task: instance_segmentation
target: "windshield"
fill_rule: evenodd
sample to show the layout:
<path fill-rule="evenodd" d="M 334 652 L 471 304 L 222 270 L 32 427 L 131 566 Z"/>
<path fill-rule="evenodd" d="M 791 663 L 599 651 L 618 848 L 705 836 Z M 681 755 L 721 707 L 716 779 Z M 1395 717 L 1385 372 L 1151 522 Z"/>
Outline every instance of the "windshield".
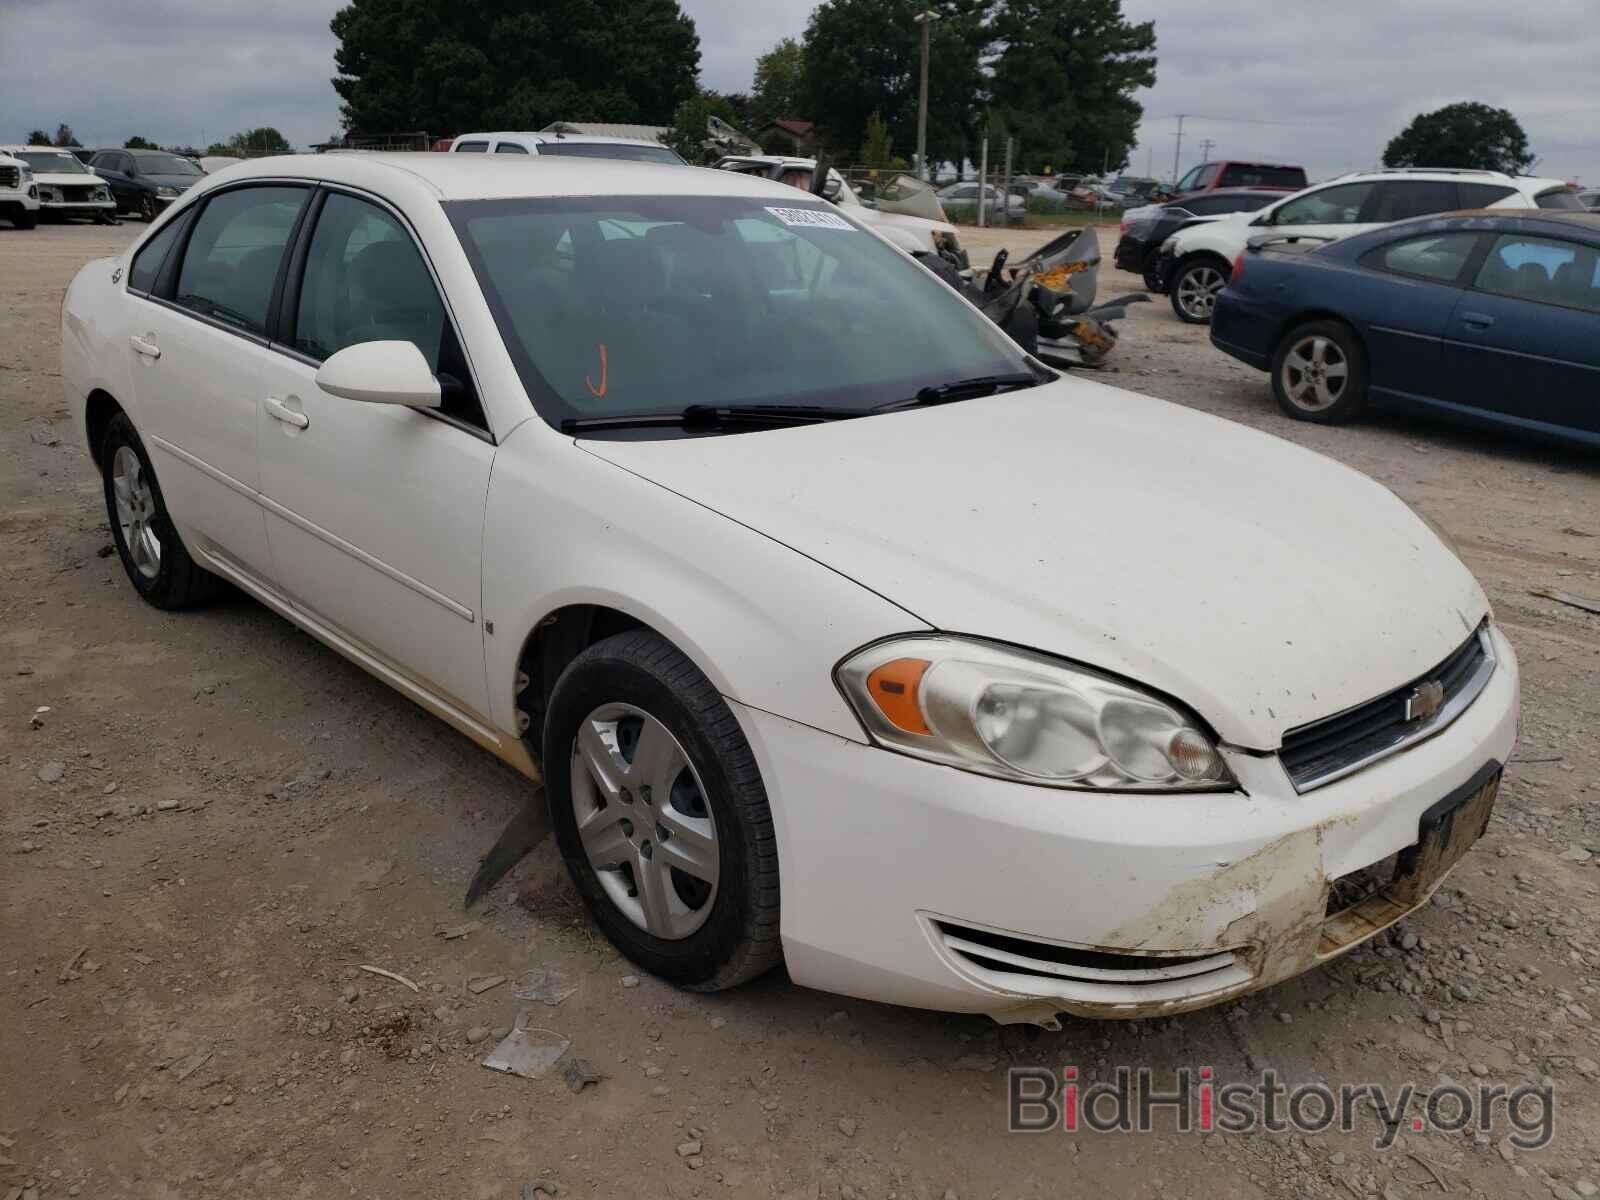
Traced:
<path fill-rule="evenodd" d="M 89 170 L 76 156 L 64 151 L 37 151 L 28 150 L 11 152 L 17 157 L 28 163 L 35 173 L 44 173 L 91 174 Z"/>
<path fill-rule="evenodd" d="M 178 155 L 165 153 L 138 153 L 134 157 L 140 171 L 149 174 L 195 176 L 203 174 L 200 168 L 188 160 Z"/>
<path fill-rule="evenodd" d="M 660 163 L 672 165 L 684 165 L 684 160 L 669 147 L 644 144 L 549 141 L 540 145 L 539 153 L 543 155 L 559 155 Z"/>
<path fill-rule="evenodd" d="M 540 414 L 554 426 L 569 418 L 676 413 L 689 405 L 812 405 L 845 412 L 910 398 L 927 386 L 1029 370 L 1021 351 L 930 272 L 828 206 L 797 194 L 792 200 L 716 197 L 610 197 L 459 201 L 446 206 L 521 377 Z"/>

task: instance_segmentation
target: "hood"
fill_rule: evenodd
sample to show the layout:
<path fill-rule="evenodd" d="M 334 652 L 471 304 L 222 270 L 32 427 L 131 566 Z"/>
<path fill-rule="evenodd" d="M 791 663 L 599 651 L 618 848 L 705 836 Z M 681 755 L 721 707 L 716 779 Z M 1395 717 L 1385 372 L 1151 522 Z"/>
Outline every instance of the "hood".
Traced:
<path fill-rule="evenodd" d="M 40 172 L 35 168 L 33 178 L 36 183 L 54 186 L 108 186 L 105 178 L 93 173 L 55 172 L 51 171 Z"/>
<path fill-rule="evenodd" d="M 137 178 L 159 186 L 171 187 L 183 191 L 201 181 L 205 176 L 174 174 L 141 173 Z"/>
<path fill-rule="evenodd" d="M 1197 710 L 1228 743 L 1259 750 L 1276 750 L 1285 731 L 1381 695 L 1435 666 L 1466 639 L 1488 610 L 1472 575 L 1396 496 L 1354 470 L 1284 441 L 1177 405 L 1077 379 L 1063 379 L 1038 389 L 876 417 L 745 434 L 635 442 L 584 440 L 581 448 L 755 529 L 860 583 L 937 629 L 1014 643 L 1099 668 L 1156 688 Z"/>

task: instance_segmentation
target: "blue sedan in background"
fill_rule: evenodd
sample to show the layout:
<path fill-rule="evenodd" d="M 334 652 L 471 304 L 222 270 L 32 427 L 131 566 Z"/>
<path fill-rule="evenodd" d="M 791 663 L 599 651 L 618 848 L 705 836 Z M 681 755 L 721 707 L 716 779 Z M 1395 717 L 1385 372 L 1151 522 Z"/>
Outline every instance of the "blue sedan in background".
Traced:
<path fill-rule="evenodd" d="M 1274 394 L 1284 411 L 1293 418 L 1329 424 L 1352 420 L 1368 405 L 1442 414 L 1600 446 L 1600 213 L 1495 211 L 1420 218 L 1315 246 L 1256 243 L 1236 261 L 1229 284 L 1218 297 L 1210 330 L 1215 347 L 1271 375 Z"/>

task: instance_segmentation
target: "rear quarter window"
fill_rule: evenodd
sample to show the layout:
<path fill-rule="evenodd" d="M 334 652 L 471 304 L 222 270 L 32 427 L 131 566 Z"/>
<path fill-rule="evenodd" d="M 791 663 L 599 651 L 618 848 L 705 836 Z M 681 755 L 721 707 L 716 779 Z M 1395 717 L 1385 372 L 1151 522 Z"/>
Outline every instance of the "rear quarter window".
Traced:
<path fill-rule="evenodd" d="M 128 288 L 134 292 L 147 293 L 153 289 L 161 269 L 177 238 L 180 227 L 185 223 L 181 218 L 171 221 L 144 244 L 134 257 L 128 280 Z"/>
<path fill-rule="evenodd" d="M 1548 190 L 1537 195 L 1535 201 L 1537 206 L 1542 209 L 1577 211 L 1584 211 L 1585 207 L 1574 188 L 1562 187 Z"/>
<path fill-rule="evenodd" d="M 1472 209 L 1487 207 L 1514 194 L 1516 189 L 1503 185 L 1463 182 L 1458 185 L 1459 189 L 1461 208 Z"/>
<path fill-rule="evenodd" d="M 1479 234 L 1468 232 L 1452 232 L 1408 238 L 1381 246 L 1367 253 L 1363 260 L 1364 264 L 1394 274 L 1446 283 L 1454 282 L 1459 278 L 1479 239 Z"/>

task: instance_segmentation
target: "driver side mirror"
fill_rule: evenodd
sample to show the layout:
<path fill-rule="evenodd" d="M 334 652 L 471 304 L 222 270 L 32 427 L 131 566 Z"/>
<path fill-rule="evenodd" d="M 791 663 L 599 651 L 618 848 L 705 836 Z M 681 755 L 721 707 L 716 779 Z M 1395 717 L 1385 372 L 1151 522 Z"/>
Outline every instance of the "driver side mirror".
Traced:
<path fill-rule="evenodd" d="M 842 190 L 840 180 L 833 178 L 828 178 L 823 185 L 821 193 L 824 199 L 831 201 L 836 201 Z"/>
<path fill-rule="evenodd" d="M 389 340 L 358 343 L 338 351 L 327 359 L 317 371 L 315 381 L 323 391 L 347 399 L 368 403 L 391 404 L 414 408 L 437 409 L 441 404 L 442 387 L 418 348 L 410 341 Z"/>

